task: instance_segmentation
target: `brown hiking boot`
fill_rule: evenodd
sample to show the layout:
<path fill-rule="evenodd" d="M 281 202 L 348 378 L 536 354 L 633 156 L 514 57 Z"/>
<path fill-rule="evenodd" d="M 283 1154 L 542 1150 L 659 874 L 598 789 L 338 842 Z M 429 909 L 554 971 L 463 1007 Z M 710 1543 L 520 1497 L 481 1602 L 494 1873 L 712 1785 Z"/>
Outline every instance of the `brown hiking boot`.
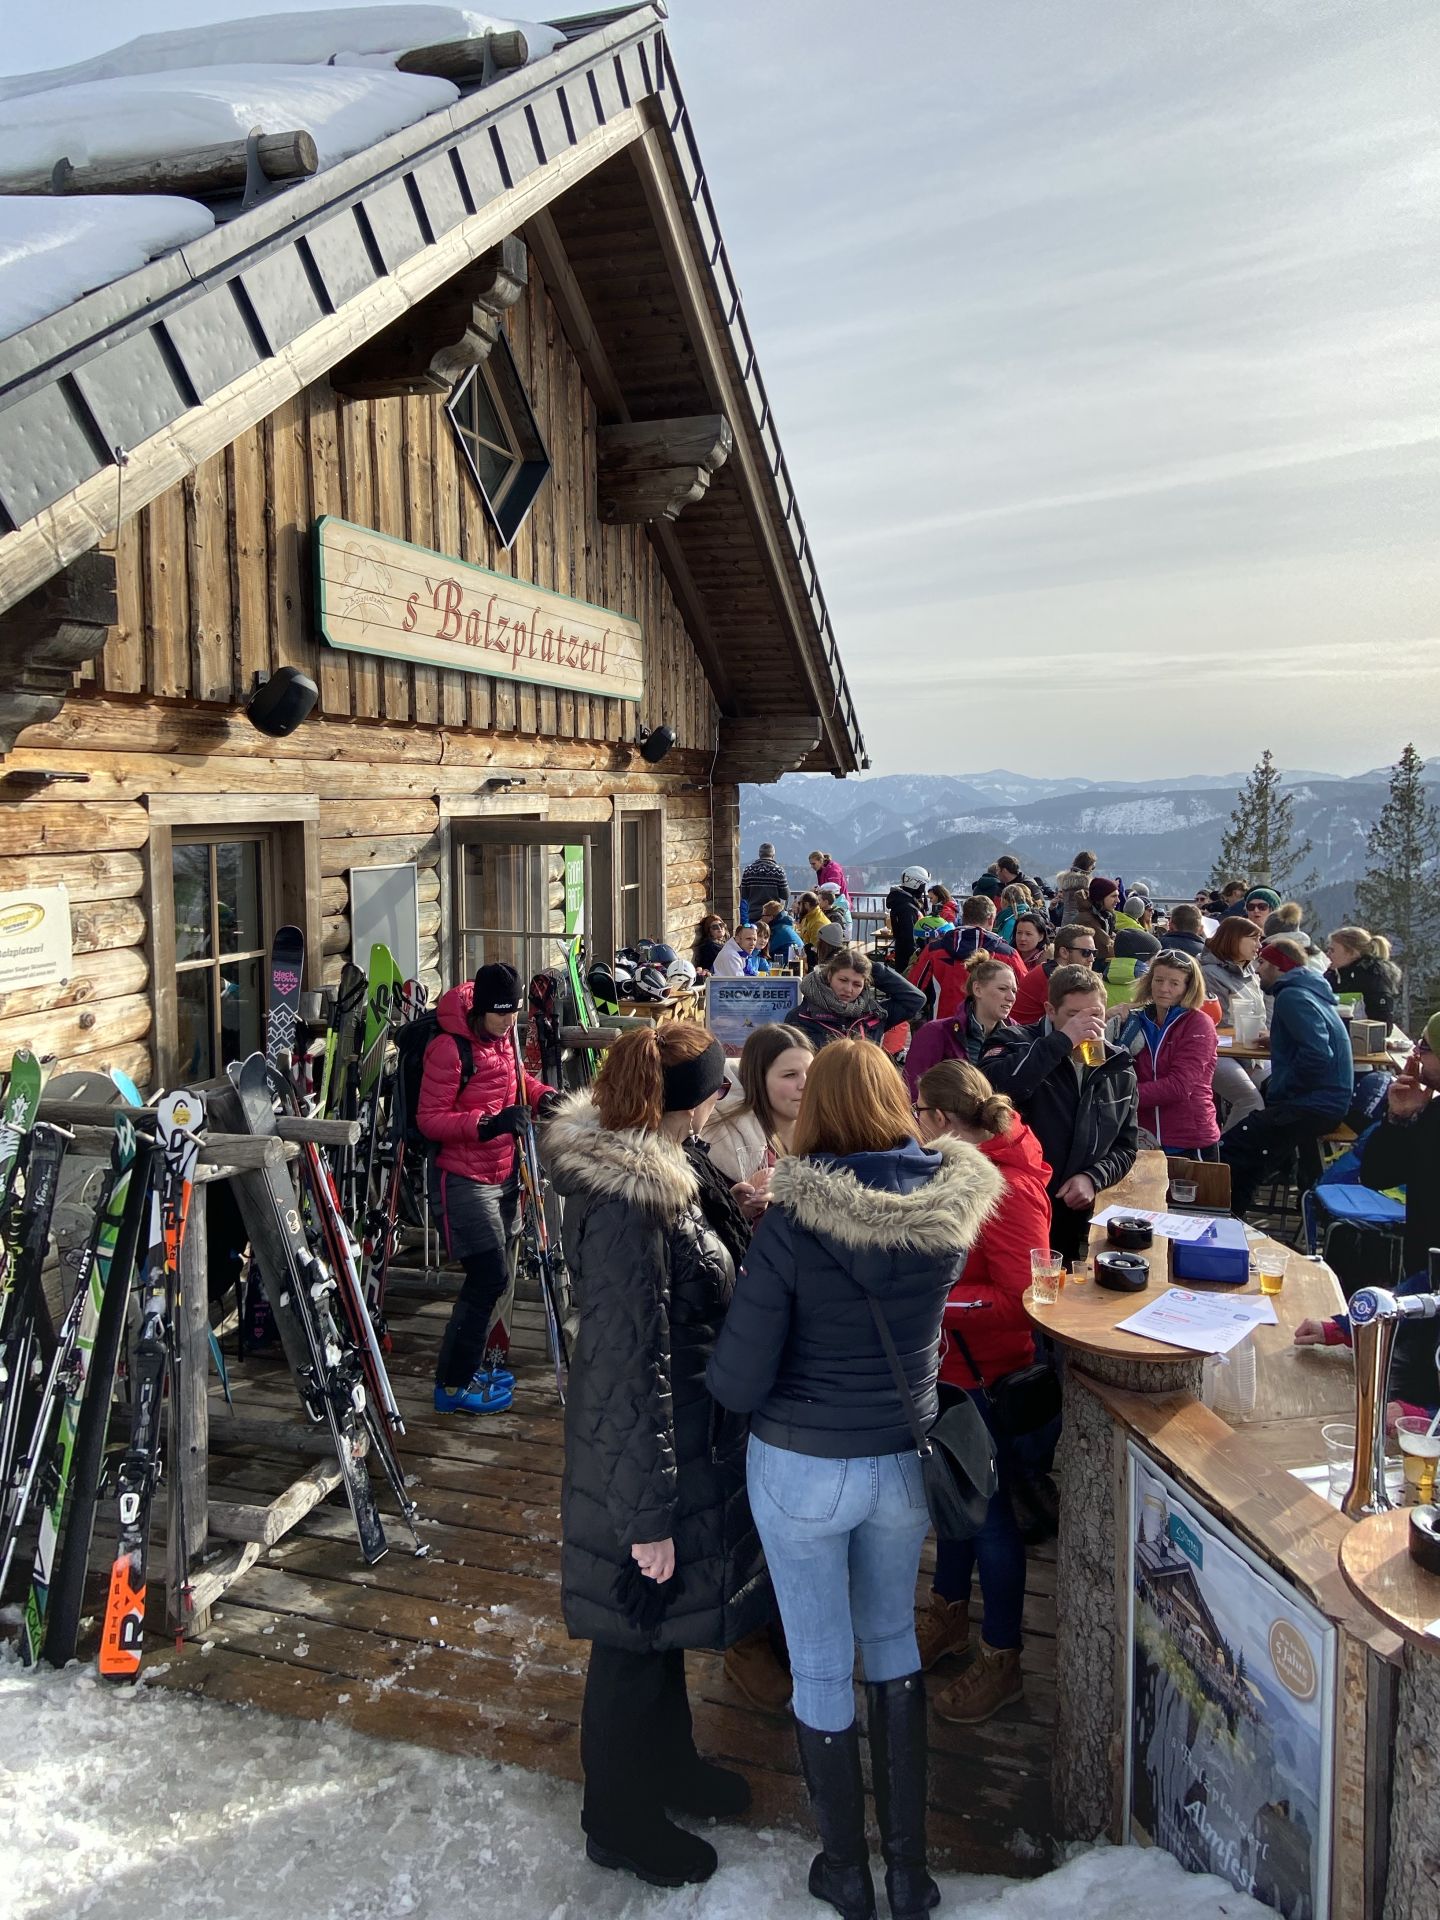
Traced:
<path fill-rule="evenodd" d="M 768 1628 L 763 1628 L 734 1644 L 724 1654 L 724 1673 L 727 1680 L 753 1705 L 766 1711 L 778 1713 L 785 1710 L 792 1697 L 793 1685 L 790 1673 L 777 1654 Z"/>
<path fill-rule="evenodd" d="M 970 1633 L 968 1607 L 961 1603 L 949 1602 L 933 1591 L 927 1608 L 916 1616 L 916 1633 L 921 1671 L 927 1671 L 945 1655 L 965 1653 L 968 1649 Z"/>
<path fill-rule="evenodd" d="M 1019 1649 L 993 1649 L 982 1638 L 975 1658 L 959 1677 L 933 1701 L 934 1712 L 941 1718 L 952 1723 L 973 1724 L 986 1720 L 1002 1708 L 1021 1699 L 1023 1691 Z"/>

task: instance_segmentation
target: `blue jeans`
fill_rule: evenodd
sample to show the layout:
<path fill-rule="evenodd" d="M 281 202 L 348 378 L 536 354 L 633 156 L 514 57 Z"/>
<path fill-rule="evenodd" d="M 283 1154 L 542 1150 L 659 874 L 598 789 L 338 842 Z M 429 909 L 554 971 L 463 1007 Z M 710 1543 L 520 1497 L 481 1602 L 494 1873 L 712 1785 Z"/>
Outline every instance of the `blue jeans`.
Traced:
<path fill-rule="evenodd" d="M 749 1498 L 783 1620 L 792 1668 L 795 1715 L 805 1726 L 840 1733 L 854 1721 L 853 1667 L 858 1639 L 867 1682 L 893 1680 L 918 1671 L 919 1657 L 914 1628 L 915 1592 L 922 1546 L 930 1525 L 919 1458 L 914 1452 L 844 1459 L 816 1457 L 769 1445 L 752 1434 L 748 1444 L 747 1475 Z"/>

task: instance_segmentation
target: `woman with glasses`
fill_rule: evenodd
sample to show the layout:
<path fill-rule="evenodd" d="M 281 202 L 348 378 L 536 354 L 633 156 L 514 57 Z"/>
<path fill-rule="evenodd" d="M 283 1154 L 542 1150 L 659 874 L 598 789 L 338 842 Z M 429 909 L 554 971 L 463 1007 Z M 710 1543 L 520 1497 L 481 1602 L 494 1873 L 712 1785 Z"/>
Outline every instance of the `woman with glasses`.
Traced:
<path fill-rule="evenodd" d="M 942 1411 L 968 1393 L 989 1425 L 992 1414 L 987 1389 L 1005 1375 L 1032 1364 L 1036 1353 L 1022 1299 L 1031 1279 L 1031 1250 L 1051 1245 L 1051 1207 L 1047 1189 L 1051 1173 L 1038 1140 L 1005 1096 L 996 1094 L 982 1072 L 967 1061 L 947 1061 L 928 1070 L 920 1081 L 916 1113 L 921 1141 L 932 1143 L 944 1135 L 975 1146 L 1006 1182 L 1001 1200 L 980 1231 L 945 1307 L 939 1392 Z M 1000 1482 L 978 1534 L 970 1541 L 937 1540 L 932 1597 L 916 1628 L 922 1668 L 970 1649 L 969 1605 L 973 1574 L 979 1570 L 983 1604 L 981 1642 L 972 1663 L 933 1703 L 938 1716 L 966 1725 L 980 1722 L 1021 1696 L 1020 1652 L 1025 1580 L 1025 1548 L 1010 1499 L 1017 1465 L 1010 1447 L 995 1435 Z"/>
<path fill-rule="evenodd" d="M 1138 1086 L 1140 1145 L 1191 1158 L 1218 1159 L 1219 1126 L 1212 1092 L 1218 1049 L 1216 1025 L 1201 1006 L 1207 994 L 1201 969 L 1194 957 L 1177 949 L 1162 949 L 1136 984 L 1131 1007 L 1120 1023 L 1118 1044 L 1132 1052 Z"/>

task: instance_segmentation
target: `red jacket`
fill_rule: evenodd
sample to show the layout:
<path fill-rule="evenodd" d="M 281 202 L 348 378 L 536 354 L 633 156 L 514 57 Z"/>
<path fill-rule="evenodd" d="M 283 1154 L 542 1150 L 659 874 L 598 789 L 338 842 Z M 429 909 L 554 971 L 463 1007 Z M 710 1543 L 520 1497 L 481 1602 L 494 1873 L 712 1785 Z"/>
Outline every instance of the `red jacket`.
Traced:
<path fill-rule="evenodd" d="M 1023 987 L 1027 969 L 1012 946 L 990 932 L 973 927 L 955 927 L 935 937 L 919 954 L 907 977 L 924 991 L 933 979 L 938 989 L 937 1018 L 949 1018 L 963 1005 L 967 991 L 966 958 L 983 948 L 986 956 L 1009 963 Z"/>
<path fill-rule="evenodd" d="M 813 885 L 817 887 L 828 884 L 834 884 L 842 894 L 849 898 L 846 878 L 843 868 L 831 858 L 826 860 L 816 872 Z"/>
<path fill-rule="evenodd" d="M 515 1171 L 516 1147 L 513 1136 L 505 1135 L 484 1142 L 477 1140 L 478 1119 L 519 1103 L 513 1044 L 511 1037 L 481 1038 L 468 1027 L 474 983 L 466 980 L 446 992 L 436 1006 L 441 1032 L 426 1049 L 416 1120 L 420 1133 L 442 1145 L 436 1160 L 441 1170 L 488 1185 L 504 1185 Z M 474 1071 L 463 1086 L 460 1050 L 452 1036 L 463 1035 L 470 1043 Z M 549 1088 L 528 1074 L 524 1074 L 524 1101 L 533 1108 Z"/>
<path fill-rule="evenodd" d="M 1211 1146 L 1221 1138 L 1213 1096 L 1213 1079 L 1217 1056 L 1217 1029 L 1203 1009 L 1184 1009 L 1167 1024 L 1154 1050 L 1141 1020 L 1133 1014 L 1121 1030 L 1121 1044 L 1131 1047 L 1139 1091 L 1138 1125 L 1156 1136 L 1162 1148 L 1175 1151 Z"/>
<path fill-rule="evenodd" d="M 1022 1300 L 1031 1279 L 1030 1250 L 1050 1246 L 1051 1205 L 1046 1188 L 1052 1173 L 1036 1136 L 1016 1115 L 1007 1134 L 992 1137 L 977 1148 L 1005 1178 L 1005 1192 L 974 1243 L 961 1276 L 951 1290 L 944 1315 L 940 1378 L 952 1387 L 973 1388 L 977 1382 L 949 1328 L 957 1325 L 987 1385 L 1007 1373 L 1033 1363 L 1034 1345 Z M 954 1302 L 989 1302 L 978 1311 L 956 1310 Z"/>
<path fill-rule="evenodd" d="M 1010 1016 L 1011 1021 L 1018 1026 L 1032 1026 L 1046 1018 L 1049 978 L 1044 961 L 1024 972 Z"/>

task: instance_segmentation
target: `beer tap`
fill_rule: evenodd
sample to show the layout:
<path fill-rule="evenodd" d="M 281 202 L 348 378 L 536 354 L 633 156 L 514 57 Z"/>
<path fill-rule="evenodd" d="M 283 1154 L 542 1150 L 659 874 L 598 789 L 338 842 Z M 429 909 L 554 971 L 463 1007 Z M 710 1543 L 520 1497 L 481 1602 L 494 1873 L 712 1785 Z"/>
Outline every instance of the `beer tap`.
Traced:
<path fill-rule="evenodd" d="M 1356 1375 L 1356 1445 L 1352 1481 L 1340 1509 L 1350 1519 L 1391 1509 L 1394 1505 L 1385 1486 L 1385 1420 L 1390 1369 L 1396 1335 L 1402 1321 L 1432 1319 L 1440 1315 L 1440 1292 L 1398 1295 L 1381 1288 L 1358 1289 L 1349 1302 Z"/>

